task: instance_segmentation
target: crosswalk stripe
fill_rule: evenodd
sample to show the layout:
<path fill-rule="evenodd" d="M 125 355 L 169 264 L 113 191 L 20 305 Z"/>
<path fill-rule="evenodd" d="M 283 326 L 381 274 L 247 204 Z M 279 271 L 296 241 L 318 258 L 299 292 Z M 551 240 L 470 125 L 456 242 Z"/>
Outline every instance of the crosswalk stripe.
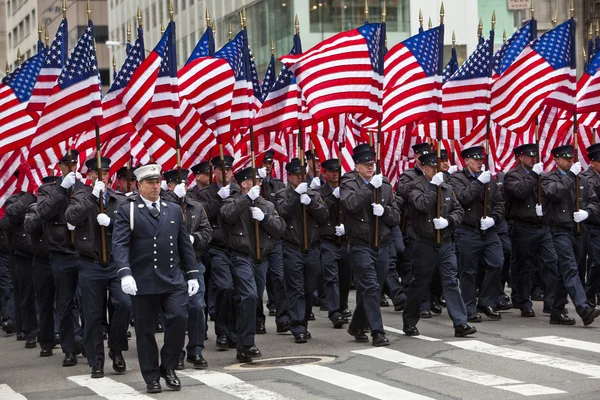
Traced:
<path fill-rule="evenodd" d="M 376 381 L 359 376 L 335 370 L 331 368 L 318 365 L 302 365 L 296 366 L 283 367 L 286 369 L 311 378 L 318 380 L 374 398 L 385 400 L 433 400 L 432 398 L 414 393 Z"/>
<path fill-rule="evenodd" d="M 556 357 L 535 353 L 517 350 L 510 348 L 501 347 L 489 344 L 476 340 L 464 340 L 466 341 L 446 342 L 446 343 L 463 349 L 520 361 L 524 361 L 539 365 L 563 370 L 595 378 L 600 378 L 600 366 L 581 362 L 568 360 Z"/>
<path fill-rule="evenodd" d="M 372 348 L 374 349 L 352 351 L 355 353 L 402 365 L 408 367 L 473 383 L 485 386 L 490 386 L 502 390 L 506 390 L 526 396 L 535 395 L 544 395 L 565 393 L 564 391 L 535 384 L 526 384 L 521 381 L 496 375 L 489 374 L 443 363 L 436 361 L 412 356 L 402 352 L 385 348 Z"/>
<path fill-rule="evenodd" d="M 81 386 L 89 388 L 97 394 L 109 400 L 126 400 L 130 399 L 143 400 L 152 400 L 152 398 L 142 393 L 123 383 L 118 382 L 106 377 L 97 379 L 93 379 L 88 375 L 81 375 L 77 376 L 71 376 L 66 378 Z"/>
<path fill-rule="evenodd" d="M 24 396 L 20 394 L 15 392 L 9 385 L 5 384 L 0 384 L 0 400 L 28 400 Z"/>
<path fill-rule="evenodd" d="M 182 375 L 201 382 L 210 387 L 243 400 L 287 400 L 289 398 L 282 395 L 256 386 L 245 382 L 232 375 L 213 371 L 195 371 L 184 371 L 178 372 Z"/>
<path fill-rule="evenodd" d="M 564 347 L 578 350 L 582 350 L 596 353 L 600 353 L 600 344 L 579 340 L 555 336 L 544 336 L 540 337 L 523 338 L 524 340 Z"/>
<path fill-rule="evenodd" d="M 423 335 L 419 335 L 417 336 L 413 336 L 413 338 L 414 338 L 426 341 L 435 342 L 441 341 L 441 339 L 430 337 Z M 384 330 L 404 335 L 404 333 L 402 330 L 387 326 L 384 326 Z"/>

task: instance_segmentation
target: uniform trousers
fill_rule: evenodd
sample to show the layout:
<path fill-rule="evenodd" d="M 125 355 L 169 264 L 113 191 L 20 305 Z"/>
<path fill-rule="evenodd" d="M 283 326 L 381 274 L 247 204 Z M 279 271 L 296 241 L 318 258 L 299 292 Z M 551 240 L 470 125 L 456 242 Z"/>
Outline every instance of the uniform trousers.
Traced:
<path fill-rule="evenodd" d="M 287 302 L 284 273 L 284 266 L 281 239 L 274 242 L 272 250 L 268 253 L 267 258 L 268 269 L 266 275 L 265 288 L 266 286 L 269 301 L 273 301 L 276 311 L 276 322 L 277 326 L 284 324 L 290 319 Z M 257 314 L 257 322 L 265 322 L 265 318 L 263 310 L 262 296 L 264 292 L 258 291 Z M 271 293 L 269 294 L 268 280 L 270 281 Z M 269 302 L 266 306 L 269 307 Z"/>
<path fill-rule="evenodd" d="M 554 231 L 552 234 L 554 244 L 558 258 L 558 272 L 563 284 L 559 283 L 556 290 L 554 304 L 552 312 L 554 313 L 555 309 L 562 309 L 567 303 L 567 295 L 570 297 L 578 312 L 588 307 L 586 294 L 579 276 L 577 260 L 580 251 L 582 251 L 582 237 L 577 237 L 573 231 L 563 232 Z"/>
<path fill-rule="evenodd" d="M 61 346 L 63 353 L 75 353 L 76 349 L 75 341 L 76 343 L 75 301 L 76 291 L 78 280 L 78 255 L 54 251 L 50 251 L 50 258 L 55 284 L 56 298 L 59 323 L 59 330 Z"/>
<path fill-rule="evenodd" d="M 232 273 L 233 265 L 228 254 L 219 249 L 210 248 L 209 253 L 211 260 L 211 277 L 212 281 L 215 286 L 215 332 L 217 336 L 227 335 L 229 341 L 233 343 L 236 339 L 235 328 L 235 316 L 234 307 L 232 299 L 233 295 L 233 278 Z"/>
<path fill-rule="evenodd" d="M 264 292 L 266 281 L 266 273 L 267 267 L 266 262 L 256 263 L 252 257 L 236 254 L 238 255 L 232 255 L 231 260 L 234 266 L 232 270 L 233 274 L 235 298 L 239 302 L 237 308 L 236 324 L 237 340 L 237 348 L 255 346 L 256 305 L 258 301 L 258 293 Z"/>
<path fill-rule="evenodd" d="M 321 268 L 320 257 L 320 246 L 317 245 L 305 253 L 296 246 L 287 242 L 283 242 L 284 262 L 284 266 L 286 289 L 290 318 L 290 331 L 296 336 L 307 331 L 307 326 L 312 307 L 313 293 L 316 289 L 319 272 Z"/>
<path fill-rule="evenodd" d="M 399 274 L 402 283 L 405 289 L 408 287 L 412 278 L 414 255 L 414 250 L 416 243 L 417 237 L 412 224 L 409 219 L 407 223 L 406 231 L 403 235 L 405 249 L 402 258 L 397 261 L 400 263 L 400 270 Z"/>
<path fill-rule="evenodd" d="M 187 319 L 187 306 L 189 298 L 186 285 L 182 285 L 167 293 L 131 296 L 133 311 L 138 359 L 141 372 L 145 382 L 149 383 L 160 378 L 159 359 L 159 353 L 155 335 L 155 330 L 160 310 L 164 324 L 164 343 L 160 351 L 160 367 L 167 369 L 173 369 L 177 367 L 181 350 L 185 343 L 185 334 Z"/>
<path fill-rule="evenodd" d="M 38 301 L 39 311 L 39 318 L 38 341 L 43 349 L 51 349 L 55 346 L 54 337 L 54 321 L 55 288 L 51 265 L 49 260 L 38 256 L 34 256 L 32 267 L 33 280 L 35 292 Z"/>
<path fill-rule="evenodd" d="M 35 338 L 37 334 L 38 325 L 36 307 L 35 291 L 33 281 L 32 267 L 33 257 L 19 254 L 15 254 L 14 258 L 15 268 L 14 297 L 15 305 L 19 310 L 20 327 L 19 332 L 23 333 L 29 338 Z"/>
<path fill-rule="evenodd" d="M 356 280 L 356 292 L 357 300 L 356 307 L 349 326 L 349 329 L 356 331 L 365 327 L 370 327 L 372 336 L 377 333 L 384 334 L 383 325 L 380 308 L 380 298 L 382 289 L 389 267 L 389 248 L 387 244 L 383 245 L 378 249 L 373 249 L 372 247 L 358 244 L 351 244 L 349 251 L 352 259 Z"/>
<path fill-rule="evenodd" d="M 587 228 L 588 236 L 587 234 L 588 254 L 591 260 L 590 268 L 586 285 L 586 296 L 589 302 L 596 303 L 596 295 L 600 288 L 600 226 L 594 225 L 588 225 Z"/>
<path fill-rule="evenodd" d="M 403 304 L 406 302 L 406 292 L 404 286 L 401 284 L 399 275 L 397 271 L 397 255 L 396 246 L 392 240 L 388 246 L 389 265 L 384 286 L 384 291 L 392 301 L 395 306 Z"/>
<path fill-rule="evenodd" d="M 205 282 L 204 277 L 205 267 L 199 258 L 197 261 L 197 268 L 199 271 L 198 283 L 199 281 L 199 289 L 197 293 L 189 298 L 188 305 L 188 316 L 187 325 L 188 343 L 186 347 L 187 356 L 201 355 L 204 348 L 204 341 L 206 329 L 205 308 L 206 308 L 205 299 Z"/>
<path fill-rule="evenodd" d="M 15 316 L 14 315 L 13 284 L 9 264 L 9 255 L 4 253 L 0 253 L 0 302 L 2 318 L 2 322 L 14 323 Z"/>
<path fill-rule="evenodd" d="M 350 281 L 347 276 L 351 274 L 351 265 L 346 245 L 334 243 L 330 241 L 324 241 L 321 245 L 321 252 L 322 274 L 323 278 L 329 317 L 332 321 L 336 316 L 340 316 L 343 310 L 342 305 L 347 304 L 347 299 Z M 341 288 L 342 284 L 348 288 L 345 292 L 345 303 L 342 303 L 341 292 L 346 290 Z"/>
<path fill-rule="evenodd" d="M 437 247 L 430 241 L 422 241 L 418 240 L 415 247 L 415 255 L 413 273 L 413 278 L 409 286 L 407 302 L 403 314 L 403 322 L 405 326 L 416 326 L 420 318 L 420 307 L 423 297 L 428 290 L 434 271 L 438 270 L 440 275 L 442 290 L 446 303 L 449 315 L 453 322 L 454 327 L 467 323 L 467 310 L 460 292 L 457 276 L 458 272 L 455 248 L 455 244 L 450 241 L 442 243 Z"/>

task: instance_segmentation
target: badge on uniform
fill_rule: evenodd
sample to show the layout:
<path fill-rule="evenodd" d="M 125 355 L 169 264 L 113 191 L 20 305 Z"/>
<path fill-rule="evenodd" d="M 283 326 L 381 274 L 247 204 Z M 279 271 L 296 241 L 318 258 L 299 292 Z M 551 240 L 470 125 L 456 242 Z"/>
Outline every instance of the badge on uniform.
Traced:
<path fill-rule="evenodd" d="M 162 206 L 166 207 L 168 205 L 164 202 L 162 202 Z"/>
<path fill-rule="evenodd" d="M 173 224 L 176 222 L 174 221 L 169 221 Z"/>
<path fill-rule="evenodd" d="M 138 204 L 138 208 L 144 208 L 145 206 L 146 205 L 140 204 Z"/>

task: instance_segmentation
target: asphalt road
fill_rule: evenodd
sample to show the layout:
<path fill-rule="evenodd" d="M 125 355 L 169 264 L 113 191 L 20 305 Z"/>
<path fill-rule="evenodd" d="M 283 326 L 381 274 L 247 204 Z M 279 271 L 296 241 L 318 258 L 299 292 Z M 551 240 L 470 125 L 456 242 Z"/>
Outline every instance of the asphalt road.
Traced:
<path fill-rule="evenodd" d="M 235 361 L 235 350 L 217 351 L 214 345 L 215 338 L 211 322 L 204 355 L 210 366 L 206 372 L 189 368 L 179 373 L 184 387 L 180 392 L 172 392 L 163 384 L 163 394 L 148 395 L 137 364 L 134 339 L 130 340 L 130 350 L 125 355 L 128 366 L 127 374 L 116 375 L 108 363 L 105 367 L 106 378 L 90 380 L 88 365 L 80 355 L 78 366 L 66 368 L 61 367 L 62 355 L 57 347 L 52 357 L 39 358 L 39 349 L 24 349 L 24 342 L 17 342 L 14 335 L 0 338 L 0 400 L 50 399 L 227 399 L 263 400 L 288 399 L 371 399 L 517 399 L 525 397 L 559 399 L 600 400 L 600 322 L 585 328 L 578 318 L 577 325 L 570 327 L 550 325 L 538 302 L 534 304 L 537 317 L 521 318 L 517 310 L 503 312 L 502 322 L 485 320 L 476 326 L 480 332 L 468 339 L 454 339 L 452 325 L 445 308 L 442 315 L 419 322 L 421 337 L 413 338 L 403 336 L 401 313 L 394 312 L 392 307 L 382 309 L 384 321 L 391 345 L 385 348 L 375 348 L 369 343 L 355 343 L 345 330 L 333 330 L 326 313 L 315 308 L 316 320 L 308 324 L 313 337 L 307 344 L 294 344 L 291 334 L 275 334 L 274 317 L 267 317 L 267 335 L 257 335 L 256 343 L 263 353 L 262 360 L 281 357 L 303 357 L 314 363 L 308 364 L 288 360 L 269 363 L 272 368 L 257 365 L 240 367 Z"/>

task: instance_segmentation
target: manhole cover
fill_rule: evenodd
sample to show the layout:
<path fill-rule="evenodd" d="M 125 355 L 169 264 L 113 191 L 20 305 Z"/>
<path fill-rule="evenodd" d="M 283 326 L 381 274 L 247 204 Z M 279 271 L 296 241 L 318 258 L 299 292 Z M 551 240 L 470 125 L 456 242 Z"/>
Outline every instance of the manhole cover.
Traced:
<path fill-rule="evenodd" d="M 224 368 L 227 369 L 245 370 L 252 369 L 262 369 L 281 368 L 298 365 L 312 364 L 325 363 L 330 362 L 335 360 L 335 357 L 327 356 L 298 356 L 294 357 L 285 357 L 265 359 L 256 359 L 249 363 L 238 364 Z"/>

